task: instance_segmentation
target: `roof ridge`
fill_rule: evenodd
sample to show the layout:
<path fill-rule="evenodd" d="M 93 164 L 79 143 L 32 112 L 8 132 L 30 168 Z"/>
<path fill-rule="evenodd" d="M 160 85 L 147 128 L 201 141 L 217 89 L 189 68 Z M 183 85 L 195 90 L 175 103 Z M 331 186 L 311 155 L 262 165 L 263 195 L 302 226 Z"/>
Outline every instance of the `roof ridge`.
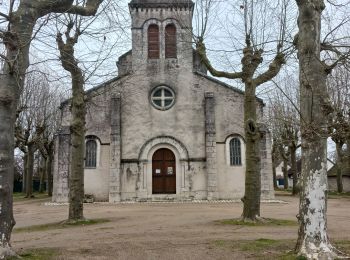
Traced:
<path fill-rule="evenodd" d="M 217 83 L 232 90 L 244 95 L 245 92 L 242 90 L 238 88 L 228 84 L 213 77 L 198 71 L 194 71 L 194 73 L 207 79 Z M 262 98 L 257 97 L 255 98 L 265 106 L 265 104 Z"/>

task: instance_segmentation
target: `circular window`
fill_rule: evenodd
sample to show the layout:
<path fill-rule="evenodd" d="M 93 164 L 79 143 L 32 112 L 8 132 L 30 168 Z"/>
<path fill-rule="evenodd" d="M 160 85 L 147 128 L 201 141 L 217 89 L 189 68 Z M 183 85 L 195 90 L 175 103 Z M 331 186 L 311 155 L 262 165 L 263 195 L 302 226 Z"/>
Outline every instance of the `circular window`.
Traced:
<path fill-rule="evenodd" d="M 175 101 L 175 95 L 172 89 L 166 86 L 158 86 L 152 91 L 151 96 L 151 101 L 154 107 L 161 110 L 166 110 L 172 107 Z"/>

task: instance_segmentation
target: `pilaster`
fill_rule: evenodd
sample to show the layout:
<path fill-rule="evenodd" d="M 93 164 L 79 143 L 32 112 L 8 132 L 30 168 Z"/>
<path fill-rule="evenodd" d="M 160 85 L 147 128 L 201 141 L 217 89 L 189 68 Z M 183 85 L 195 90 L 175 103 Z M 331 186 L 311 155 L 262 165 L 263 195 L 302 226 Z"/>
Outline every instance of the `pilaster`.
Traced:
<path fill-rule="evenodd" d="M 205 95 L 205 143 L 206 159 L 207 181 L 207 193 L 208 191 L 207 199 L 209 200 L 218 199 L 217 184 L 217 171 L 216 140 L 215 117 L 215 101 L 213 92 L 206 92 Z"/>
<path fill-rule="evenodd" d="M 266 127 L 266 126 L 261 125 L 260 128 L 261 137 L 260 144 L 260 156 L 261 160 L 260 161 L 261 165 L 260 169 L 261 175 L 261 199 L 270 200 L 275 198 L 274 188 L 273 183 L 272 162 L 271 147 L 271 136 L 269 131 Z"/>
<path fill-rule="evenodd" d="M 109 192 L 109 202 L 119 202 L 121 199 L 121 176 L 120 178 L 121 172 L 121 95 L 118 93 L 111 98 L 111 115 L 110 124 L 111 129 L 110 146 L 110 171 Z"/>
<path fill-rule="evenodd" d="M 71 141 L 70 126 L 65 126 L 58 130 L 56 135 L 55 152 L 54 165 L 53 188 L 53 194 L 52 201 L 62 203 L 68 202 L 69 194 L 69 175 L 70 169 L 71 153 L 70 149 Z"/>

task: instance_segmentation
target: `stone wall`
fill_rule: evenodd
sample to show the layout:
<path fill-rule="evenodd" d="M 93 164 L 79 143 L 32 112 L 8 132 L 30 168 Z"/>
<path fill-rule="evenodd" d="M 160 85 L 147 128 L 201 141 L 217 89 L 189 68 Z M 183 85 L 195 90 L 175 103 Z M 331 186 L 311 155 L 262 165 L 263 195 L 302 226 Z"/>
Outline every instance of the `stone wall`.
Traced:
<path fill-rule="evenodd" d="M 260 160 L 261 170 L 261 199 L 268 200 L 274 199 L 275 197 L 273 181 L 272 165 L 271 144 L 271 137 L 270 133 L 266 127 L 262 132 L 262 139 L 260 142 L 260 156 L 261 162 Z"/>
<path fill-rule="evenodd" d="M 69 194 L 69 176 L 71 156 L 70 150 L 70 146 L 71 140 L 69 127 L 61 127 L 56 136 L 55 145 L 54 169 L 53 180 L 53 202 L 67 202 Z"/>
<path fill-rule="evenodd" d="M 112 97 L 110 110 L 111 116 L 110 125 L 111 129 L 110 146 L 110 166 L 109 187 L 109 202 L 117 202 L 121 200 L 121 140 L 121 95 L 118 93 Z"/>
<path fill-rule="evenodd" d="M 208 191 L 207 200 L 213 200 L 218 198 L 217 187 L 217 162 L 216 145 L 215 112 L 215 100 L 213 92 L 205 92 L 205 142 L 206 160 L 207 182 L 207 193 Z"/>

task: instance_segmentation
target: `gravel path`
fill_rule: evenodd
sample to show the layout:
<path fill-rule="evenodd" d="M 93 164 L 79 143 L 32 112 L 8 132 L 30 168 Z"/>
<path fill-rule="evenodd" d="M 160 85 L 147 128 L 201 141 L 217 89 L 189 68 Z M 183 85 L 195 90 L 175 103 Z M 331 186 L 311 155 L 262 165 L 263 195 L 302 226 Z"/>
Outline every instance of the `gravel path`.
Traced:
<path fill-rule="evenodd" d="M 85 218 L 107 218 L 110 222 L 87 226 L 74 227 L 67 229 L 55 229 L 43 231 L 27 232 L 14 232 L 12 238 L 12 245 L 17 250 L 25 250 L 35 248 L 59 248 L 61 255 L 58 259 L 187 259 L 193 260 L 218 259 L 239 259 L 252 258 L 241 255 L 225 248 L 215 246 L 215 241 L 228 240 L 253 240 L 261 238 L 274 239 L 290 239 L 295 240 L 297 236 L 297 226 L 271 227 L 248 227 L 219 225 L 214 222 L 219 220 L 239 217 L 242 211 L 242 204 L 238 202 L 200 203 L 136 203 L 114 204 L 98 203 L 85 205 Z M 14 208 L 17 228 L 61 221 L 67 218 L 68 209 L 67 205 L 53 205 L 44 200 L 16 202 Z M 328 206 L 328 220 L 329 232 L 331 239 L 342 240 L 350 240 L 350 198 L 341 198 L 339 199 L 330 199 Z M 262 203 L 262 217 L 295 220 L 298 209 L 298 199 L 287 196 L 281 196 L 276 199 L 285 201 L 285 203 Z"/>

